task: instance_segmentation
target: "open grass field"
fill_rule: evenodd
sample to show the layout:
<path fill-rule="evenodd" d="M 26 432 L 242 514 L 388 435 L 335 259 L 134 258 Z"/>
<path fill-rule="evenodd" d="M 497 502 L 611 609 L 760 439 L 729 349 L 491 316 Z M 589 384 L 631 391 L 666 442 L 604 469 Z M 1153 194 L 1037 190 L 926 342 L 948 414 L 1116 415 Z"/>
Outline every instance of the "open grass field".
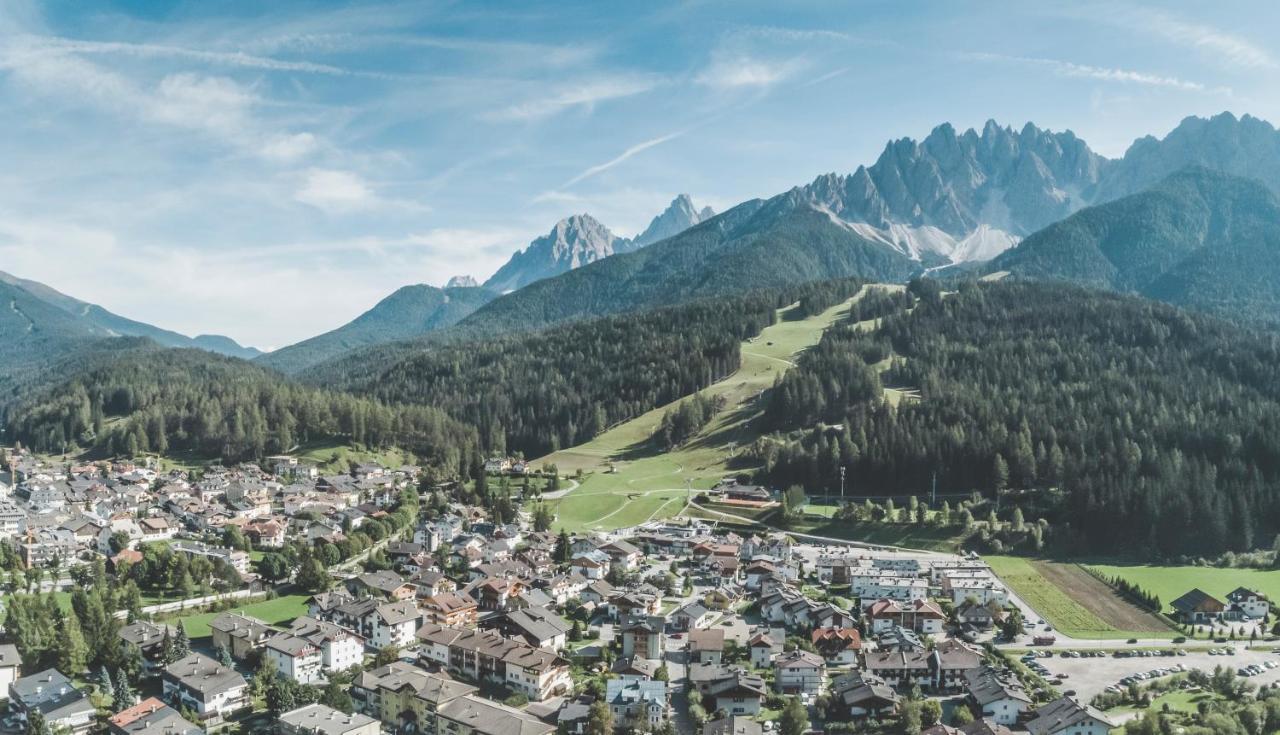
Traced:
<path fill-rule="evenodd" d="M 1003 556 L 988 556 L 984 558 L 1003 582 L 1059 632 L 1074 638 L 1111 639 L 1175 637 L 1178 633 L 1161 619 L 1127 602 L 1108 586 L 1072 564 Z"/>
<path fill-rule="evenodd" d="M 655 409 L 611 429 L 588 442 L 533 461 L 536 466 L 554 463 L 562 474 L 587 473 L 579 486 L 556 503 L 558 526 L 571 530 L 610 530 L 682 512 L 687 488 L 707 489 L 732 472 L 752 469 L 735 463 L 737 451 L 757 436 L 752 424 L 759 411 L 755 401 L 802 352 L 818 342 L 825 329 L 847 313 L 851 302 L 845 302 L 804 320 L 789 318 L 796 305 L 779 310 L 779 321 L 742 345 L 742 366 L 731 375 L 701 391 L 703 395 L 723 397 L 726 406 L 693 440 L 670 452 L 661 452 L 649 443 L 665 412 L 680 401 Z"/>
<path fill-rule="evenodd" d="M 1228 593 L 1241 586 L 1261 592 L 1274 600 L 1280 599 L 1280 570 L 1237 569 L 1189 566 L 1121 566 L 1090 563 L 1090 567 L 1108 576 L 1119 576 L 1158 596 L 1166 610 L 1173 601 L 1195 587 L 1223 601 Z"/>
<path fill-rule="evenodd" d="M 236 611 L 257 618 L 269 624 L 278 624 L 287 622 L 306 614 L 307 610 L 306 602 L 308 595 L 289 595 L 270 600 L 254 602 L 223 612 Z M 209 624 L 219 613 L 208 612 L 189 615 L 179 615 L 166 620 L 172 624 L 181 621 L 191 639 L 205 638 L 211 635 Z"/>

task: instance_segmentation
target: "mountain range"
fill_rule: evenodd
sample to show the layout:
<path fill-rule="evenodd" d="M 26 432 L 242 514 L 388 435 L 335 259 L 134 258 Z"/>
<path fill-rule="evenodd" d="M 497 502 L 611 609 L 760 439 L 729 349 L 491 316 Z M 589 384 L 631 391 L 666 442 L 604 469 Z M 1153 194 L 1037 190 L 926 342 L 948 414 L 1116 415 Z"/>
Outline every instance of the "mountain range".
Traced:
<path fill-rule="evenodd" d="M 1280 324 L 1280 198 L 1260 181 L 1233 176 L 1199 166 L 1187 166 L 1145 191 L 1085 209 L 1030 236 L 988 264 L 987 271 L 1027 279 L 1047 279 L 1130 293 L 1241 320 Z"/>
<path fill-rule="evenodd" d="M 1051 132 L 1027 123 L 1019 130 L 989 122 L 979 131 L 940 125 L 922 140 L 892 140 L 875 162 L 846 175 L 828 174 L 770 198 L 749 200 L 718 215 L 681 194 L 635 238 L 621 238 L 588 214 L 569 216 L 517 254 L 481 286 L 468 276 L 455 277 L 445 289 L 422 285 L 402 287 L 348 325 L 258 358 L 259 364 L 285 372 L 321 375 L 355 351 L 370 359 L 385 345 L 443 331 L 453 338 L 537 328 L 558 322 L 652 307 L 749 288 L 845 276 L 896 281 L 958 265 L 976 271 L 1008 270 L 1015 278 L 1054 278 L 1135 293 L 1232 315 L 1248 308 L 1273 313 L 1273 197 L 1280 189 L 1280 133 L 1266 121 L 1224 113 L 1208 119 L 1188 117 L 1162 139 L 1143 137 L 1119 159 L 1102 158 L 1071 132 Z M 0 334 L 9 344 L 5 367 L 26 355 L 69 351 L 67 340 L 129 336 L 148 338 L 163 346 L 194 347 L 249 359 L 258 353 L 219 336 L 189 337 L 122 317 L 29 280 L 0 274 L 8 309 L 0 320 Z"/>
<path fill-rule="evenodd" d="M 484 283 L 485 288 L 502 293 L 516 290 L 536 281 L 555 276 L 618 253 L 630 252 L 679 233 L 713 216 L 714 212 L 710 207 L 696 208 L 688 194 L 681 194 L 661 213 L 654 218 L 646 229 L 634 238 L 619 237 L 589 214 L 579 214 L 560 220 L 547 235 L 535 239 L 523 250 L 517 252 Z"/>

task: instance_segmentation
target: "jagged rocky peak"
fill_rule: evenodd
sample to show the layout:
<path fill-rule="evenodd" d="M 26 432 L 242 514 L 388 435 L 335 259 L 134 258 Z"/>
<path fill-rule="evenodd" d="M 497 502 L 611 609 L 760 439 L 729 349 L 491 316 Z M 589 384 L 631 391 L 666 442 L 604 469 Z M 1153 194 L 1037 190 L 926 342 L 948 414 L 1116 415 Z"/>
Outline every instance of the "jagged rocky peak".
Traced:
<path fill-rule="evenodd" d="M 662 213 L 655 217 L 644 231 L 628 243 L 630 249 L 636 249 L 673 236 L 714 216 L 716 212 L 709 206 L 704 206 L 701 210 L 697 209 L 690 195 L 680 193 Z"/>
<path fill-rule="evenodd" d="M 478 287 L 479 284 L 475 278 L 469 275 L 455 275 L 447 281 L 445 288 L 467 288 Z"/>

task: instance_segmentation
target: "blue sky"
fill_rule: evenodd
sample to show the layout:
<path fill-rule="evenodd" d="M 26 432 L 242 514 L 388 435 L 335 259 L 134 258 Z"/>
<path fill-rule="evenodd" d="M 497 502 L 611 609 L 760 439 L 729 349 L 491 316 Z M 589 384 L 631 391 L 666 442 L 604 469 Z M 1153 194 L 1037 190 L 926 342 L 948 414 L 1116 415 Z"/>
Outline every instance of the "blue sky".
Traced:
<path fill-rule="evenodd" d="M 924 136 L 938 123 L 978 127 L 986 120 L 1073 130 L 1104 155 L 1119 156 L 1136 136 L 1165 133 L 1186 115 L 1234 111 L 1280 122 L 1280 7 L 1270 3 L 1168 4 L 977 2 L 748 3 L 485 3 L 103 2 L 5 0 L 0 9 L 0 267 L 128 316 L 188 333 L 222 333 L 257 347 L 277 347 L 337 326 L 408 282 L 440 284 L 456 273 L 486 277 L 516 249 L 568 214 L 588 211 L 621 234 L 634 234 L 678 192 L 719 209 L 873 161 L 889 138 Z"/>

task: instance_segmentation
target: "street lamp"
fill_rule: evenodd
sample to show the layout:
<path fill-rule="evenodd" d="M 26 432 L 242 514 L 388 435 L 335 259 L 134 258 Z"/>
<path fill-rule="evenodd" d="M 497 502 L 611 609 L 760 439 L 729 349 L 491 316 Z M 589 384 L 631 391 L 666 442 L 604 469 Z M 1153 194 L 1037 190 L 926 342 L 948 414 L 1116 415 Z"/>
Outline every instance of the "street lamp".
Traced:
<path fill-rule="evenodd" d="M 841 490 L 840 496 L 841 498 L 841 503 L 843 504 L 845 497 L 845 487 L 846 467 L 842 465 L 839 469 L 840 474 Z"/>

